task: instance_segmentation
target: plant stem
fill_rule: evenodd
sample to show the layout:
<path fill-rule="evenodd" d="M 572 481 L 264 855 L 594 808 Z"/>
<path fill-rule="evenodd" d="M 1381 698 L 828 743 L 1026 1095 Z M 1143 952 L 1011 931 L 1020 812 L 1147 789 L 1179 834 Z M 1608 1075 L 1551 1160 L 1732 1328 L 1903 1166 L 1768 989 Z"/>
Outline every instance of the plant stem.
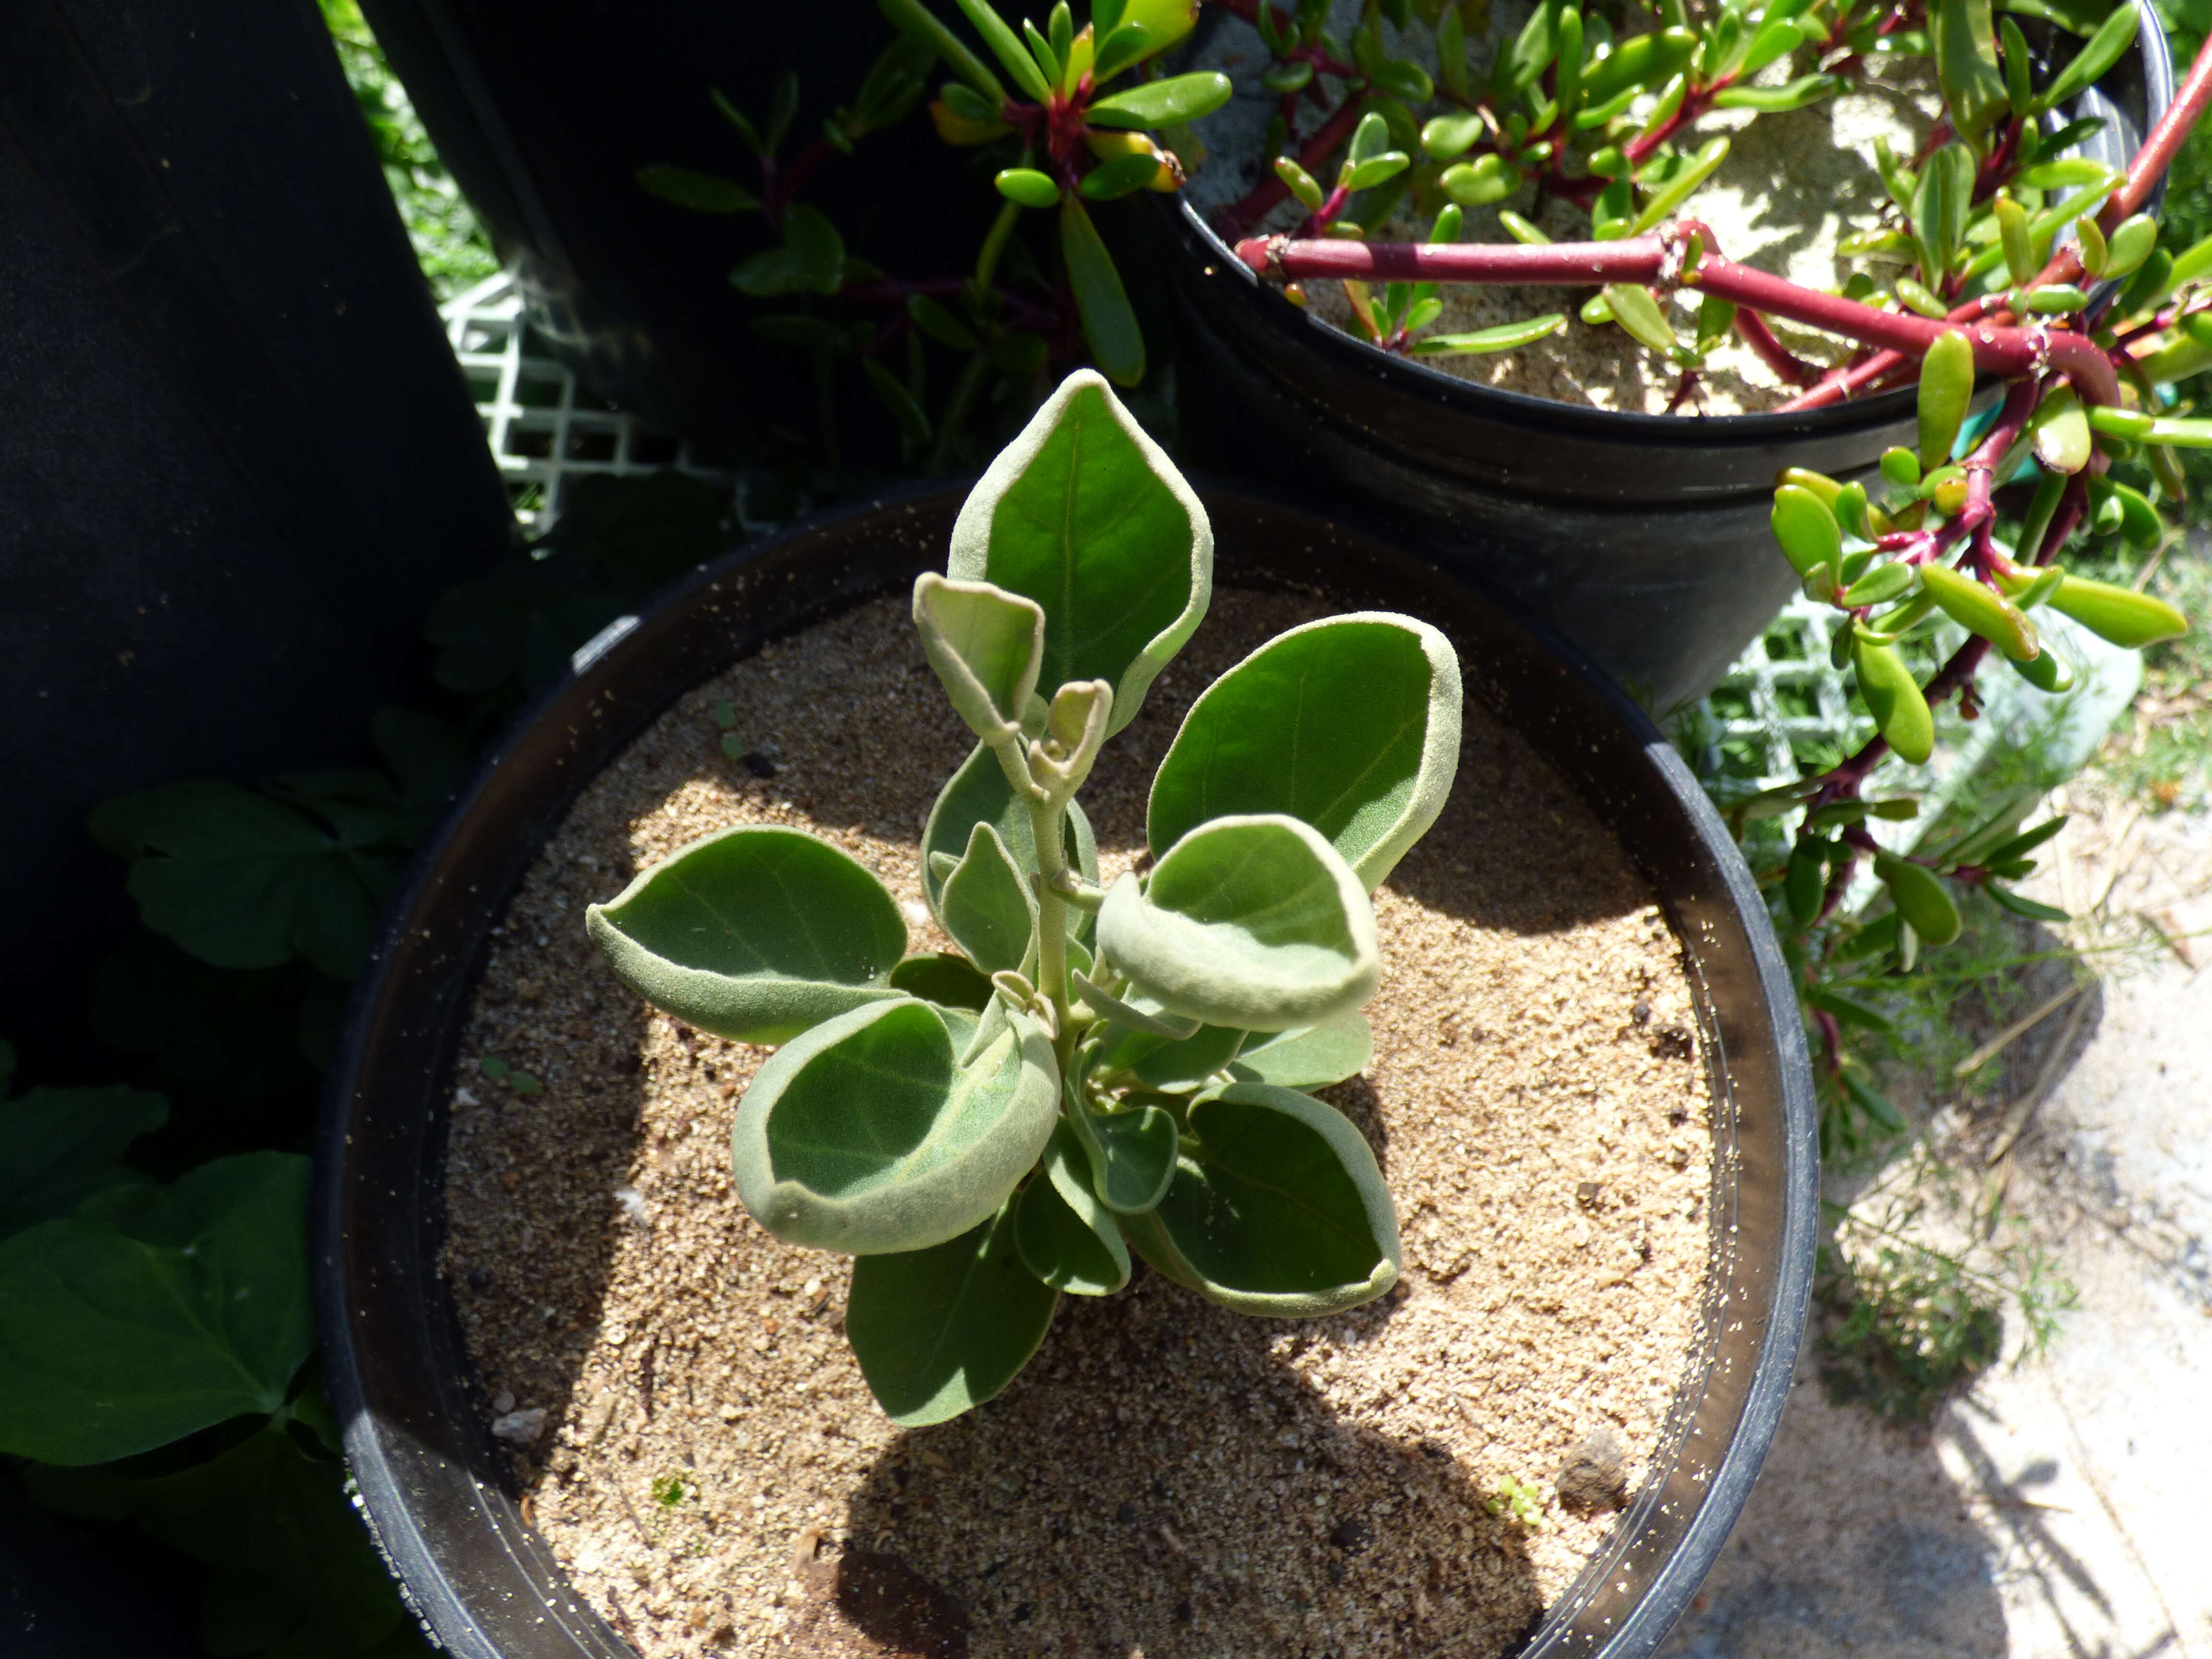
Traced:
<path fill-rule="evenodd" d="M 1054 880 L 1066 872 L 1063 827 L 1067 798 L 1057 794 L 1045 800 L 1030 800 L 1030 814 L 1040 878 L 1038 887 L 1038 988 L 1052 1004 L 1057 1032 L 1055 1049 L 1064 1073 L 1073 1055 L 1076 1036 L 1070 1011 L 1066 948 L 1067 903 L 1054 888 Z"/>
<path fill-rule="evenodd" d="M 1361 115 L 1357 91 L 1348 90 L 1342 106 L 1299 150 L 1297 160 L 1309 173 L 1324 164 L 1328 155 L 1350 139 Z M 1288 187 L 1272 171 L 1246 197 L 1230 208 L 1223 216 L 1223 222 L 1231 234 L 1258 221 L 1290 194 Z"/>

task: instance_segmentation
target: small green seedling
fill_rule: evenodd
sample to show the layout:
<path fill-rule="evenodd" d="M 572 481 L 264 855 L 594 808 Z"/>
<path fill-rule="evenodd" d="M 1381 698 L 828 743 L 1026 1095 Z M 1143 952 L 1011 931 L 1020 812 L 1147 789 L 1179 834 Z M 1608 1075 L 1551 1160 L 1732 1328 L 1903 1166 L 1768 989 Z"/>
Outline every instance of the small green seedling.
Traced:
<path fill-rule="evenodd" d="M 1502 1518 L 1510 1516 L 1512 1520 L 1534 1530 L 1540 1530 L 1545 1523 L 1545 1508 L 1541 1486 L 1534 1482 L 1523 1482 L 1510 1474 L 1504 1479 L 1493 1496 L 1486 1500 L 1486 1508 L 1492 1516 Z"/>
<path fill-rule="evenodd" d="M 1094 373 L 1072 375 L 985 474 L 954 525 L 949 573 L 916 580 L 913 611 L 926 654 L 978 744 L 938 798 L 923 835 L 921 885 L 956 952 L 910 954 L 901 908 L 870 871 L 823 840 L 775 826 L 738 827 L 683 849 L 587 915 L 588 933 L 628 984 L 668 1013 L 729 1039 L 783 1045 L 757 1073 L 737 1112 L 732 1149 L 739 1197 L 776 1237 L 857 1256 L 845 1326 L 865 1378 L 888 1414 L 909 1426 L 951 1419 L 999 1393 L 1036 1351 L 1060 1294 L 1109 1295 L 1128 1282 L 1132 1249 L 1164 1276 L 1225 1307 L 1268 1317 L 1328 1315 L 1383 1295 L 1401 1271 L 1396 1213 L 1370 1148 L 1346 1117 L 1309 1091 L 1358 1073 L 1372 1046 L 1361 1010 L 1381 971 L 1370 894 L 1437 817 L 1458 764 L 1462 685 L 1455 653 L 1435 628 L 1392 613 L 1342 615 L 1288 630 L 1225 672 L 1194 703 L 1152 781 L 1146 828 L 1153 864 L 1102 888 L 1093 834 L 1076 798 L 1104 743 L 1136 714 L 1153 679 L 1199 625 L 1212 590 L 1212 532 L 1198 497 Z"/>

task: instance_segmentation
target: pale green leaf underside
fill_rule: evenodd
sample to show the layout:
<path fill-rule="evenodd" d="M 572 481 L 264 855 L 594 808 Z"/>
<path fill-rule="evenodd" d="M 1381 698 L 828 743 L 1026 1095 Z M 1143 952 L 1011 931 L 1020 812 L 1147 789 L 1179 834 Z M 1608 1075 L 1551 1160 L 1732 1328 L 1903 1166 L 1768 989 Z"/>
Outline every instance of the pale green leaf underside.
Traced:
<path fill-rule="evenodd" d="M 1164 1007 L 1206 1024 L 1270 1032 L 1324 1022 L 1359 1007 L 1377 988 L 1380 966 L 1372 911 L 1364 888 L 1343 859 L 1316 830 L 1292 817 L 1269 815 L 1218 818 L 1187 834 L 1160 858 L 1146 885 L 1127 873 L 1109 889 L 1097 920 L 1097 938 L 1103 957 Z"/>
<path fill-rule="evenodd" d="M 1071 1129 L 1063 1122 L 1048 1144 L 1042 1170 L 1030 1180 L 1017 1204 L 1016 1239 L 1024 1264 L 1043 1283 L 1075 1295 L 1109 1295 L 1127 1284 L 1131 1273 L 1127 1249 L 1112 1213 L 1095 1195 L 1088 1157 Z"/>
<path fill-rule="evenodd" d="M 745 826 L 702 839 L 642 873 L 612 902 L 586 910 L 586 930 L 624 982 L 655 1006 L 700 1029 L 737 1040 L 770 1043 L 793 1036 L 823 1019 L 894 996 L 887 977 L 905 951 L 907 927 L 895 901 L 867 869 L 828 842 L 775 826 Z"/>
<path fill-rule="evenodd" d="M 1127 1000 L 1104 990 L 1079 968 L 1071 973 L 1071 989 L 1097 1017 L 1133 1031 L 1176 1042 L 1190 1037 L 1200 1029 L 1199 1021 L 1168 1013 L 1151 1005 L 1139 994 L 1132 993 L 1134 1000 Z"/>
<path fill-rule="evenodd" d="M 1355 1127 L 1332 1108 L 1294 1090 L 1243 1082 L 1194 1103 L 1188 1122 L 1197 1148 L 1182 1154 L 1168 1191 L 1153 1212 L 1121 1219 L 1129 1240 L 1157 1270 L 1226 1307 L 1261 1316 L 1309 1317 L 1359 1305 L 1387 1291 L 1401 1271 L 1401 1249 L 1394 1205 L 1371 1151 Z"/>
<path fill-rule="evenodd" d="M 1436 819 L 1450 790 L 1460 754 L 1462 687 L 1456 654 L 1440 631 L 1409 617 L 1370 611 L 1326 619 L 1286 631 L 1224 673 L 1194 703 L 1156 776 L 1148 805 L 1147 837 L 1156 854 L 1209 819 L 1231 815 L 1287 813 L 1318 829 L 1372 891 Z"/>
<path fill-rule="evenodd" d="M 945 881 L 940 902 L 945 929 L 984 975 L 1021 969 L 1028 957 L 1036 930 L 1038 907 L 1024 877 L 992 824 L 980 822 L 973 825 L 963 858 Z"/>
<path fill-rule="evenodd" d="M 982 582 L 952 581 L 927 572 L 916 580 L 913 611 L 925 651 L 957 711 L 980 738 L 1018 726 L 1029 700 L 1036 693 L 1042 659 L 1044 617 L 1036 603 Z"/>
<path fill-rule="evenodd" d="M 1093 1189 L 1109 1209 L 1124 1213 L 1140 1212 L 1158 1204 L 1173 1173 L 1178 1131 L 1174 1116 L 1156 1103 L 1103 1111 L 1084 1109 L 1071 1121 L 1091 1162 Z"/>
<path fill-rule="evenodd" d="M 758 1072 L 740 1104 L 732 1133 L 733 1166 L 741 1201 L 768 1231 L 791 1243 L 860 1255 L 922 1249 L 963 1233 L 994 1212 L 1038 1158 L 1056 1120 L 1060 1082 L 1050 1046 L 1035 1024 L 993 1002 L 971 1040 L 969 1064 L 956 1064 L 956 1036 L 945 1015 L 927 1003 L 905 1000 L 858 1008 L 821 1024 L 781 1048 Z"/>
<path fill-rule="evenodd" d="M 921 863 L 925 898 L 941 923 L 944 920 L 942 894 L 946 874 L 964 856 L 975 824 L 989 823 L 1024 877 L 1036 869 L 1033 821 L 1027 804 L 1017 799 L 997 758 L 988 747 L 979 743 L 939 794 L 925 828 Z M 1079 802 L 1068 803 L 1065 857 L 1089 879 L 1096 882 L 1098 872 L 1095 838 Z M 1090 917 L 1079 914 L 1077 936 L 1087 936 Z M 934 858 L 940 854 L 954 861 L 940 872 Z"/>
<path fill-rule="evenodd" d="M 1015 1245 L 1013 1206 L 1008 1205 L 958 1237 L 927 1249 L 864 1256 L 855 1263 L 846 1316 L 846 1333 L 863 1375 L 877 1401 L 896 1424 L 912 1428 L 949 1419 L 994 1396 L 1024 1366 L 1042 1342 L 1057 1302 L 1057 1293 L 1023 1267 Z"/>
<path fill-rule="evenodd" d="M 1245 1043 L 1259 1040 L 1240 1029 L 1200 1024 L 1188 1038 L 1172 1040 L 1133 1030 L 1115 1035 L 1100 1048 L 1093 1062 L 1094 1073 L 1166 1093 L 1186 1093 L 1200 1087 L 1230 1066 Z"/>
<path fill-rule="evenodd" d="M 1207 607 L 1212 580 L 1212 536 L 1203 507 L 1172 464 L 1116 400 L 1103 377 L 1086 369 L 1070 376 L 990 466 L 963 506 L 953 529 L 948 574 L 957 580 L 991 582 L 1042 605 L 1047 619 L 1042 684 L 1103 679 L 1113 690 L 1109 735 L 1134 717 L 1154 677 L 1194 631 Z"/>
<path fill-rule="evenodd" d="M 1236 1057 L 1231 1071 L 1241 1080 L 1257 1081 L 1299 1089 L 1322 1087 L 1349 1079 L 1363 1071 L 1372 1058 L 1372 1032 L 1364 1014 L 1354 1012 L 1320 1025 L 1273 1034 L 1248 1044 Z"/>

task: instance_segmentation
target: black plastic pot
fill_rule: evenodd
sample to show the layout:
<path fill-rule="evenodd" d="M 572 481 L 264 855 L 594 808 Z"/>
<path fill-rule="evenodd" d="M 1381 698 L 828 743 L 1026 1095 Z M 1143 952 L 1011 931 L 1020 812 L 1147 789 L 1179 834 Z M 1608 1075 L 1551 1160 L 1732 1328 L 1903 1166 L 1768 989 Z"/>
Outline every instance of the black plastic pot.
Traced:
<path fill-rule="evenodd" d="M 1281 478 L 1307 489 L 1336 486 L 1435 553 L 1506 588 L 1587 649 L 1650 709 L 1662 714 L 1707 691 L 1789 598 L 1796 579 L 1772 542 L 1767 520 L 1776 472 L 1796 465 L 1847 478 L 1871 469 L 1886 447 L 1913 441 L 1915 393 L 1909 388 L 1804 414 L 1676 418 L 1601 410 L 1486 387 L 1375 349 L 1309 315 L 1254 276 L 1182 198 L 1154 198 L 1153 216 L 1181 315 L 1182 428 L 1196 460 Z M 2107 123 L 2083 153 L 2122 166 L 2172 99 L 2172 62 L 2151 0 L 2136 0 L 2144 17 L 2136 47 L 2062 114 L 2103 116 Z M 2036 50 L 2045 50 L 2056 31 L 2021 16 Z M 1201 27 L 1226 26 L 1217 10 Z"/>
<path fill-rule="evenodd" d="M 465 1380 L 469 1366 L 437 1264 L 450 1069 L 489 934 L 519 882 L 570 805 L 621 747 L 684 693 L 767 641 L 909 583 L 919 569 L 940 564 L 960 493 L 938 489 L 801 527 L 702 569 L 586 653 L 488 762 L 416 870 L 358 997 L 329 1099 L 314 1219 L 325 1370 L 370 1522 L 430 1627 L 462 1659 L 539 1659 L 628 1651 L 569 1588 L 544 1541 L 524 1522 Z M 1722 1151 L 1711 1205 L 1716 1270 L 1701 1344 L 1674 1406 L 1654 1479 L 1536 1635 L 1528 1654 L 1629 1659 L 1650 1653 L 1697 1589 L 1741 1510 L 1784 1406 L 1808 1305 L 1816 1224 L 1814 1107 L 1799 1015 L 1765 909 L 1732 841 L 1681 761 L 1607 678 L 1516 608 L 1383 540 L 1274 501 L 1218 487 L 1202 491 L 1218 538 L 1220 580 L 1320 591 L 1350 605 L 1387 605 L 1431 619 L 1455 637 L 1470 694 L 1528 738 L 1616 833 L 1660 896 L 1684 945 L 1697 987 Z"/>
<path fill-rule="evenodd" d="M 113 861 L 83 833 L 86 811 L 106 796 L 198 775 L 242 778 L 362 762 L 368 719 L 419 671 L 420 617 L 434 594 L 508 552 L 514 519 L 475 411 L 320 15 L 307 0 L 248 0 L 215 16 L 189 9 L 56 0 L 6 10 L 0 37 L 0 287 L 8 299 L 0 370 L 0 774 L 14 786 L 0 836 L 0 900 L 10 923 L 0 994 L 29 1073 L 80 1075 L 85 975 L 136 926 Z"/>

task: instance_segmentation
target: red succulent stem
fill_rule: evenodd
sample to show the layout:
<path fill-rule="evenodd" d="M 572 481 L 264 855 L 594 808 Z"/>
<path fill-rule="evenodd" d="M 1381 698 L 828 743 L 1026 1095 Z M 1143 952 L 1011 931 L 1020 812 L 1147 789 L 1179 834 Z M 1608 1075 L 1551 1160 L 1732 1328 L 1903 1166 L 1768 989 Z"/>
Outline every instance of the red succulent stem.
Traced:
<path fill-rule="evenodd" d="M 1350 139 L 1361 115 L 1356 94 L 1348 93 L 1341 106 L 1297 152 L 1297 162 L 1310 173 L 1324 165 L 1328 156 Z M 1222 223 L 1230 234 L 1256 222 L 1291 194 L 1287 187 L 1272 171 L 1251 191 L 1222 215 Z"/>
<path fill-rule="evenodd" d="M 1711 231 L 1693 221 L 1682 221 L 1658 233 L 1605 242 L 1518 245 L 1486 244 L 1424 245 L 1297 240 L 1281 236 L 1246 239 L 1237 245 L 1237 257 L 1257 273 L 1289 279 L 1345 278 L 1486 284 L 1652 283 L 1692 288 L 1767 316 L 1781 317 L 1910 356 L 1920 356 L 1946 332 L 1962 331 L 1973 349 L 1977 368 L 2015 377 L 2053 370 L 2067 374 L 2088 403 L 2118 403 L 2118 377 L 2104 349 L 2078 333 L 2048 325 L 2011 327 L 1984 323 L 1964 326 L 1911 314 L 1882 311 L 1841 295 L 1812 289 L 1707 252 L 1693 268 L 1685 268 L 1682 246 L 1692 234 L 1711 244 Z"/>
<path fill-rule="evenodd" d="M 1763 318 L 1753 310 L 1739 307 L 1735 319 L 1735 328 L 1746 344 L 1779 378 L 1790 386 L 1808 386 L 1817 380 L 1819 371 L 1794 355 L 1777 338 Z"/>

